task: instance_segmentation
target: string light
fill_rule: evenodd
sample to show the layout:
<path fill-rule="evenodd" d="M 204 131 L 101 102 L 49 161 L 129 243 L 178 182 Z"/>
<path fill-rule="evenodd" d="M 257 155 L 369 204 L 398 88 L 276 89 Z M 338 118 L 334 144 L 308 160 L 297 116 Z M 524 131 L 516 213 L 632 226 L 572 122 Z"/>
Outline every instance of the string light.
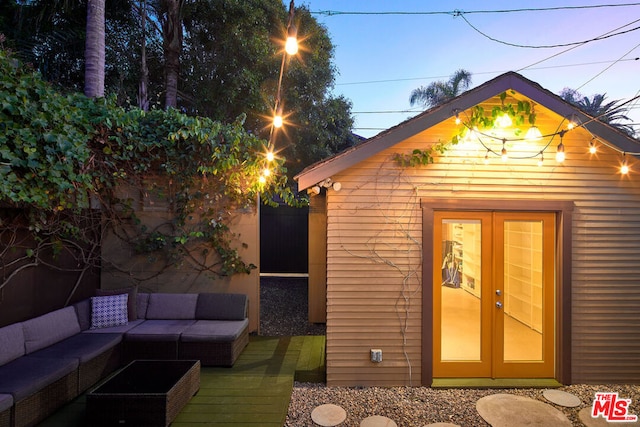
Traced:
<path fill-rule="evenodd" d="M 281 95 L 282 89 L 282 83 L 287 55 L 293 56 L 298 52 L 297 33 L 297 28 L 294 22 L 294 17 L 295 9 L 294 0 L 291 0 L 289 8 L 289 17 L 287 25 L 287 38 L 285 42 L 285 48 L 283 53 L 277 88 L 275 105 L 271 131 L 269 141 L 270 149 L 274 146 L 275 131 L 283 126 L 284 122 L 283 116 Z"/>
<path fill-rule="evenodd" d="M 622 160 L 620 168 L 620 173 L 624 175 L 627 175 L 629 172 L 629 167 L 627 162 L 626 153 L 627 152 L 623 152 Z"/>
<path fill-rule="evenodd" d="M 532 103 L 531 113 L 529 117 L 529 122 L 530 120 L 531 125 L 527 132 L 524 139 L 530 142 L 534 142 L 538 141 L 542 139 L 542 134 L 538 127 L 535 124 L 536 115 L 535 110 L 535 103 Z"/>
<path fill-rule="evenodd" d="M 297 54 L 299 49 L 298 45 L 297 36 L 297 29 L 295 25 L 290 21 L 290 25 L 289 23 L 287 38 L 285 44 L 285 50 L 290 56 Z"/>
<path fill-rule="evenodd" d="M 275 156 L 273 152 L 272 151 L 268 151 L 266 155 L 266 160 L 269 162 L 273 162 L 275 158 Z"/>
<path fill-rule="evenodd" d="M 273 126 L 278 129 L 282 127 L 284 122 L 283 120 L 282 113 L 282 109 L 283 108 L 279 107 L 275 114 L 273 120 Z"/>
<path fill-rule="evenodd" d="M 564 162 L 565 158 L 565 152 L 564 145 L 562 141 L 564 135 L 564 131 L 563 130 L 560 134 L 560 142 L 557 147 L 556 158 L 556 162 L 560 163 Z"/>
<path fill-rule="evenodd" d="M 579 121 L 576 115 L 572 114 L 568 121 L 567 126 L 567 130 L 571 130 L 577 127 L 579 123 Z"/>
<path fill-rule="evenodd" d="M 506 140 L 504 138 L 502 142 L 501 158 L 503 162 L 506 162 L 508 159 L 508 155 L 507 151 L 505 147 Z"/>
<path fill-rule="evenodd" d="M 532 125 L 528 130 L 525 136 L 526 141 L 534 142 L 538 141 L 542 139 L 542 134 L 538 127 L 534 125 Z"/>
<path fill-rule="evenodd" d="M 496 125 L 501 128 L 507 128 L 511 126 L 512 124 L 512 120 L 508 114 L 506 113 L 501 114 L 496 120 Z"/>
<path fill-rule="evenodd" d="M 478 121 L 486 126 L 485 120 L 474 116 L 467 122 L 460 119 L 460 110 L 454 109 L 451 114 L 456 116 L 456 123 L 460 122 L 464 127 L 458 134 L 461 142 L 470 142 L 475 139 L 486 151 L 483 161 L 486 166 L 490 163 L 489 154 L 500 156 L 504 163 L 511 159 L 527 159 L 538 158 L 538 166 L 544 166 L 544 152 L 551 144 L 555 136 L 559 136 L 560 141 L 557 146 L 555 158 L 558 163 L 563 163 L 566 159 L 566 150 L 563 140 L 565 134 L 577 128 L 581 128 L 590 133 L 587 124 L 600 119 L 596 117 L 590 118 L 586 122 L 582 122 L 577 114 L 566 116 L 561 120 L 567 124 L 565 129 L 558 128 L 556 132 L 539 136 L 536 140 L 549 139 L 543 149 L 535 154 L 511 157 L 506 149 L 506 142 L 528 141 L 531 136 L 528 131 L 524 137 L 519 137 L 521 130 L 514 129 L 514 137 L 504 137 L 504 131 L 491 131 L 487 133 L 480 131 L 473 124 Z M 593 155 L 598 152 L 598 142 L 607 147 L 622 154 L 622 160 L 619 167 L 619 172 L 624 175 L 629 174 L 631 170 L 625 152 L 615 145 L 599 139 L 592 133 L 588 148 L 589 153 Z M 483 140 L 484 138 L 503 143 L 499 154 L 497 150 Z M 529 120 L 531 127 L 539 131 L 535 123 L 535 114 L 532 106 Z M 494 129 L 498 127 L 497 123 L 501 116 L 497 115 L 493 118 Z M 509 114 L 504 105 L 501 113 Z M 640 152 L 630 152 L 631 155 L 638 156 Z M 633 99 L 640 98 L 640 94 Z M 478 112 L 474 111 L 474 115 Z"/>

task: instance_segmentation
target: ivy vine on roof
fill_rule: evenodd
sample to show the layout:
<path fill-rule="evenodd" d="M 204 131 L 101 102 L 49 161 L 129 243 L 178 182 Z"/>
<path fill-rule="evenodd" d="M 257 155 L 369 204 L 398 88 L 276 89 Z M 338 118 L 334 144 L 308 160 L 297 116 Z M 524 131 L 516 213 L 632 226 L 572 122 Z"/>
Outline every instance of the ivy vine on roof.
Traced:
<path fill-rule="evenodd" d="M 498 126 L 499 121 L 506 117 L 516 126 L 514 133 L 515 137 L 520 137 L 524 134 L 520 127 L 528 123 L 531 126 L 535 126 L 536 114 L 531 103 L 525 100 L 518 100 L 514 103 L 505 103 L 508 93 L 503 91 L 499 96 L 502 105 L 494 107 L 489 111 L 480 105 L 473 106 L 468 113 L 455 111 L 456 121 L 460 125 L 457 132 L 453 135 L 449 141 L 439 141 L 425 149 L 415 149 L 409 154 L 395 153 L 394 160 L 403 167 L 416 167 L 433 163 L 435 156 L 444 154 L 450 147 L 458 144 L 471 132 L 479 132 L 483 134 Z M 464 113 L 464 118 L 460 116 Z"/>

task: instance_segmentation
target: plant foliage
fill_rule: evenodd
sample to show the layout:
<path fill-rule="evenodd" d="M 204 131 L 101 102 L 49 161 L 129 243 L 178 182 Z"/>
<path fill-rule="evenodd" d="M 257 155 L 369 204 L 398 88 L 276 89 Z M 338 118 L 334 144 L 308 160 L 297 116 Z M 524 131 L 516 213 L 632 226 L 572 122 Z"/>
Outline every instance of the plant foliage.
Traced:
<path fill-rule="evenodd" d="M 259 193 L 268 201 L 275 196 L 291 204 L 299 203 L 288 188 L 283 158 L 267 161 L 265 141 L 246 131 L 243 126 L 244 116 L 228 124 L 201 117 L 188 116 L 175 110 L 154 110 L 149 112 L 118 107 L 113 99 L 91 99 L 76 93 L 64 95 L 56 91 L 36 73 L 24 66 L 5 50 L 0 50 L 0 169 L 4 178 L 0 184 L 0 200 L 5 208 L 16 208 L 21 214 L 3 222 L 4 230 L 18 224 L 31 230 L 35 242 L 50 247 L 55 242 L 74 240 L 83 248 L 95 248 L 101 236 L 87 231 L 83 219 L 100 209 L 103 225 L 141 252 L 166 261 L 168 266 L 177 264 L 186 257 L 196 260 L 199 269 L 221 276 L 248 272 L 254 267 L 243 262 L 232 244 L 234 237 L 228 225 L 235 211 L 254 208 Z M 148 200 L 161 200 L 169 213 L 166 223 L 150 229 L 135 215 Z M 100 258 L 99 251 L 94 251 L 88 259 L 87 252 L 79 251 L 77 261 L 94 266 L 109 261 Z M 38 249 L 24 250 L 22 264 L 37 264 Z M 6 274 L 0 288 L 8 282 Z"/>
<path fill-rule="evenodd" d="M 467 117 L 462 120 L 464 125 L 459 128 L 457 133 L 453 135 L 450 141 L 441 141 L 425 149 L 415 149 L 409 154 L 402 154 L 398 153 L 394 156 L 397 163 L 404 167 L 408 166 L 413 167 L 430 164 L 434 162 L 434 156 L 437 154 L 442 154 L 447 150 L 449 146 L 458 144 L 469 132 L 476 131 L 482 132 L 494 128 L 499 117 L 505 115 L 509 116 L 516 127 L 515 134 L 520 136 L 522 131 L 518 127 L 527 124 L 534 125 L 536 120 L 536 115 L 530 102 L 519 100 L 514 103 L 504 103 L 507 99 L 507 91 L 500 94 L 501 105 L 493 107 L 490 111 L 486 111 L 481 105 L 477 105 L 471 108 Z"/>

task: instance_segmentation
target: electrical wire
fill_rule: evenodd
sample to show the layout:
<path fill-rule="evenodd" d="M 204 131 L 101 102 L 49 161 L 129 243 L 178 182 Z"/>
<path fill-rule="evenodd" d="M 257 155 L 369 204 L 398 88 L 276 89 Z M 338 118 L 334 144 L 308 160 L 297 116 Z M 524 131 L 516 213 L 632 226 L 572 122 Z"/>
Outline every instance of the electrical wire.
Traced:
<path fill-rule="evenodd" d="M 361 85 L 368 84 L 390 83 L 407 81 L 430 80 L 449 78 L 451 75 L 443 75 L 439 76 L 412 77 L 406 78 L 386 79 L 376 80 L 336 83 L 335 86 Z M 574 67 L 595 65 L 604 64 L 608 64 L 612 62 L 640 61 L 640 57 L 634 57 L 636 58 L 631 58 L 619 60 L 608 60 L 588 62 L 572 64 L 566 64 L 553 66 L 537 67 L 526 67 L 530 70 L 535 70 L 554 69 Z M 511 70 L 496 70 L 494 71 L 482 71 L 472 73 L 475 75 L 496 75 L 504 73 Z"/>
<path fill-rule="evenodd" d="M 432 11 L 418 12 L 396 11 L 367 12 L 351 11 L 336 11 L 332 10 L 318 11 L 310 11 L 311 14 L 330 16 L 345 15 L 448 15 L 452 16 L 464 14 L 480 14 L 503 13 L 530 12 L 550 11 L 569 10 L 579 10 L 601 8 L 640 6 L 640 3 L 625 3 L 623 4 L 606 4 L 594 5 L 572 6 L 561 6 L 555 7 L 533 8 L 507 9 L 491 10 L 479 10 L 463 11 L 459 10 L 449 11 Z"/>
<path fill-rule="evenodd" d="M 606 67 L 601 71 L 581 85 L 577 88 L 574 90 L 578 91 L 592 81 L 601 75 L 612 67 L 620 61 L 615 61 Z M 631 49 L 624 54 L 620 59 L 621 60 L 626 56 L 639 47 L 640 47 L 640 43 L 639 43 Z"/>
<path fill-rule="evenodd" d="M 577 42 L 573 42 L 560 44 L 546 45 L 526 45 L 509 42 L 492 37 L 480 30 L 468 21 L 468 20 L 464 15 L 460 14 L 455 16 L 460 16 L 472 29 L 489 40 L 505 45 L 513 47 L 543 49 L 563 47 L 574 46 L 581 46 L 591 42 L 598 41 L 639 30 L 640 26 L 627 30 L 614 33 L 609 32 L 597 37 Z M 629 26 L 640 21 L 640 19 L 637 19 L 614 30 L 613 31 Z"/>

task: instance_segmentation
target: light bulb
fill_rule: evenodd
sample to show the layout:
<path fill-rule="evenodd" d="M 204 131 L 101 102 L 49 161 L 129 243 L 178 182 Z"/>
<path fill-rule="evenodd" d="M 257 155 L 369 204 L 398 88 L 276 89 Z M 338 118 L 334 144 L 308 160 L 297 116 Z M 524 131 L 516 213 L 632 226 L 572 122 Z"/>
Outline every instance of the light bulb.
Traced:
<path fill-rule="evenodd" d="M 283 118 L 281 114 L 276 114 L 273 119 L 273 126 L 276 128 L 281 128 L 283 125 Z"/>
<path fill-rule="evenodd" d="M 528 130 L 525 136 L 525 140 L 533 142 L 534 141 L 538 141 L 542 139 L 542 135 L 538 127 L 536 126 L 531 126 Z"/>
<path fill-rule="evenodd" d="M 487 153 L 485 155 L 484 160 L 484 164 L 487 165 L 489 164 L 489 151 L 487 151 Z"/>
<path fill-rule="evenodd" d="M 543 166 L 544 158 L 542 153 L 541 152 L 540 157 L 537 164 L 538 164 L 539 167 L 542 167 Z"/>
<path fill-rule="evenodd" d="M 506 162 L 508 160 L 508 156 L 506 148 L 503 147 L 501 153 L 501 158 L 503 162 Z"/>
<path fill-rule="evenodd" d="M 512 121 L 508 114 L 504 113 L 496 119 L 496 123 L 498 127 L 502 128 L 506 128 L 511 126 L 512 125 Z"/>
<path fill-rule="evenodd" d="M 264 176 L 260 176 L 259 179 L 259 183 L 263 184 L 266 183 L 266 178 Z"/>
<path fill-rule="evenodd" d="M 595 141 L 591 141 L 589 145 L 589 150 L 590 154 L 596 154 L 597 150 L 597 148 L 594 142 Z"/>
<path fill-rule="evenodd" d="M 267 161 L 271 162 L 273 161 L 275 157 L 274 158 L 274 153 L 270 151 L 268 153 L 267 151 L 266 157 Z"/>
<path fill-rule="evenodd" d="M 263 176 L 266 177 L 270 176 L 271 174 L 271 173 L 270 169 L 266 168 L 263 171 Z"/>
<path fill-rule="evenodd" d="M 556 160 L 559 164 L 560 163 L 564 162 L 565 158 L 565 155 L 564 146 L 562 142 L 560 142 L 557 148 L 556 156 Z"/>
<path fill-rule="evenodd" d="M 294 24 L 289 25 L 287 38 L 285 44 L 285 51 L 290 55 L 295 55 L 299 50 L 298 46 L 297 37 L 297 30 Z"/>
<path fill-rule="evenodd" d="M 629 172 L 629 168 L 626 157 L 626 153 L 623 153 L 623 158 L 620 169 L 620 173 L 624 175 L 628 174 Z"/>
<path fill-rule="evenodd" d="M 461 123 L 461 119 L 459 117 L 458 113 L 456 113 L 455 120 L 455 124 L 458 125 Z"/>

